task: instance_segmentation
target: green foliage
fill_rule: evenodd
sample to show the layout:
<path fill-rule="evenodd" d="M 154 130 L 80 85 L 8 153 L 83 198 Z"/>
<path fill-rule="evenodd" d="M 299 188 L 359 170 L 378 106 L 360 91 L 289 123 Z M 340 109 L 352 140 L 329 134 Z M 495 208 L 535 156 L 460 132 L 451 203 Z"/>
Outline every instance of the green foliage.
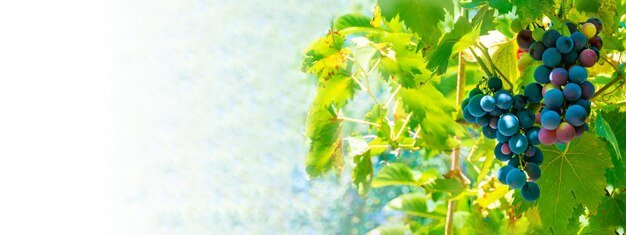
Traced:
<path fill-rule="evenodd" d="M 563 218 L 570 218 L 573 210 L 579 203 L 588 208 L 597 208 L 601 200 L 603 191 L 607 184 L 604 174 L 607 168 L 612 167 L 611 161 L 605 145 L 600 139 L 591 134 L 585 134 L 570 143 L 566 150 L 562 152 L 555 147 L 542 148 L 545 158 L 544 162 L 541 166 L 542 172 L 542 176 L 537 182 L 542 189 L 541 196 L 537 202 L 543 224 L 548 227 L 556 234 L 560 234 L 567 233 L 567 221 Z"/>
<path fill-rule="evenodd" d="M 397 16 L 401 18 L 409 29 L 418 34 L 424 41 L 428 45 L 434 45 L 442 34 L 442 30 L 439 28 L 439 24 L 445 19 L 446 12 L 449 14 L 453 12 L 454 6 L 452 0 L 422 0 L 418 1 L 410 0 L 378 0 L 378 3 L 381 9 L 382 16 L 388 20 L 390 20 Z"/>
<path fill-rule="evenodd" d="M 474 26 L 469 21 L 466 17 L 462 16 L 456 22 L 453 29 L 450 33 L 445 34 L 441 41 L 428 56 L 428 68 L 436 71 L 440 74 L 445 73 L 447 69 L 449 60 L 452 55 L 457 53 L 463 49 L 467 48 L 475 43 L 479 36 L 481 27 L 480 23 Z"/>
<path fill-rule="evenodd" d="M 381 187 L 393 185 L 419 185 L 416 179 L 415 180 L 411 169 L 407 165 L 399 163 L 395 163 L 384 167 L 375 177 L 372 183 L 372 187 Z"/>
<path fill-rule="evenodd" d="M 617 226 L 621 226 L 622 228 L 626 228 L 626 194 L 615 194 L 610 197 L 606 197 L 599 206 L 596 214 L 590 217 L 589 222 L 589 226 L 584 233 L 609 234 L 614 234 Z"/>
<path fill-rule="evenodd" d="M 370 151 L 366 151 L 364 154 L 358 155 L 354 157 L 354 161 L 355 167 L 354 167 L 352 176 L 353 182 L 357 190 L 360 195 L 366 195 L 369 190 L 373 176 L 373 168 L 371 160 Z"/>
<path fill-rule="evenodd" d="M 517 8 L 516 13 L 519 18 L 522 22 L 527 24 L 536 20 L 542 19 L 544 15 L 549 16 L 553 14 L 555 8 L 555 4 L 553 0 L 513 0 L 513 5 Z"/>
<path fill-rule="evenodd" d="M 340 17 L 335 20 L 334 25 L 335 29 L 337 30 L 341 30 L 352 27 L 372 27 L 370 23 L 371 19 L 369 17 L 359 14 L 348 14 Z"/>

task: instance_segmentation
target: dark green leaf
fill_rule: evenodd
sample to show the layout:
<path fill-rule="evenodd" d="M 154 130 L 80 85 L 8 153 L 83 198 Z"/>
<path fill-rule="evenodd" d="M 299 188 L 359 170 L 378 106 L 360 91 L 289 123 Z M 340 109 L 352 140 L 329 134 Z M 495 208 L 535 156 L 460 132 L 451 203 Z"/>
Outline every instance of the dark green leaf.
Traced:
<path fill-rule="evenodd" d="M 398 15 L 400 16 L 400 20 L 404 22 L 406 26 L 421 37 L 427 45 L 434 45 L 442 34 L 441 30 L 438 26 L 439 23 L 445 20 L 446 11 L 451 14 L 454 10 L 454 3 L 450 0 L 378 0 L 378 1 L 383 17 L 389 21 Z"/>
<path fill-rule="evenodd" d="M 501 15 L 507 14 L 507 13 L 511 12 L 513 5 L 509 0 L 489 0 L 489 5 L 494 8 L 498 10 L 498 13 Z"/>
<path fill-rule="evenodd" d="M 602 113 L 599 112 L 597 117 L 596 120 L 596 124 L 595 128 L 596 132 L 597 135 L 604 138 L 612 145 L 613 149 L 616 154 L 618 159 L 622 159 L 621 151 L 620 150 L 619 143 L 612 129 L 610 124 L 602 118 Z"/>
<path fill-rule="evenodd" d="M 604 201 L 599 205 L 598 209 L 597 214 L 593 215 L 589 218 L 589 227 L 585 228 L 585 232 L 594 233 L 609 234 L 607 233 L 615 234 L 615 230 L 617 226 L 622 226 L 620 227 L 626 228 L 626 194 L 617 194 L 612 197 L 605 197 Z"/>
<path fill-rule="evenodd" d="M 469 22 L 467 18 L 463 16 L 457 20 L 452 31 L 446 34 L 436 47 L 428 55 L 428 68 L 432 70 L 436 70 L 438 74 L 443 74 L 446 72 L 451 56 L 475 44 L 480 34 L 481 23 L 478 23 L 474 26 Z"/>
<path fill-rule="evenodd" d="M 528 23 L 533 22 L 536 20 L 541 20 L 544 15 L 552 15 L 555 10 L 554 1 L 552 0 L 513 0 L 513 5 L 517 7 L 516 13 L 524 25 L 524 23 Z"/>

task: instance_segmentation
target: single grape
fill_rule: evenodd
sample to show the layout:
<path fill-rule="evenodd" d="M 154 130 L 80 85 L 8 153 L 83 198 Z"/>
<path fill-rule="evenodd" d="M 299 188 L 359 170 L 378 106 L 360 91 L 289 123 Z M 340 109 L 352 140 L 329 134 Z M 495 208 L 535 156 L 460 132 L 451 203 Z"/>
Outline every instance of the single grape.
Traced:
<path fill-rule="evenodd" d="M 485 96 L 481 95 L 476 95 L 471 98 L 469 103 L 468 105 L 468 109 L 472 115 L 476 117 L 480 117 L 486 114 L 486 111 L 482 109 L 481 104 L 480 105 L 482 98 Z"/>
<path fill-rule="evenodd" d="M 562 61 L 561 62 L 567 66 L 569 66 L 575 64 L 579 58 L 579 55 L 577 51 L 575 50 L 573 50 L 568 53 L 563 55 L 562 57 Z"/>
<path fill-rule="evenodd" d="M 491 77 L 488 81 L 488 88 L 492 91 L 498 91 L 502 89 L 503 85 L 502 81 L 500 78 L 493 76 L 495 77 Z"/>
<path fill-rule="evenodd" d="M 584 23 L 581 29 L 581 32 L 588 38 L 590 38 L 596 35 L 597 31 L 597 30 L 594 24 L 592 23 Z"/>
<path fill-rule="evenodd" d="M 531 111 L 527 109 L 522 109 L 516 113 L 516 115 L 519 121 L 520 125 L 521 128 L 526 129 L 532 127 L 535 123 L 535 114 Z"/>
<path fill-rule="evenodd" d="M 489 139 L 496 139 L 498 130 L 497 129 L 493 129 L 487 125 L 485 126 L 484 126 L 482 130 L 485 137 Z"/>
<path fill-rule="evenodd" d="M 596 62 L 598 62 L 600 58 L 601 57 L 597 55 L 600 55 L 600 53 L 599 49 L 593 46 L 591 48 L 597 56 L 595 57 L 597 58 Z"/>
<path fill-rule="evenodd" d="M 589 81 L 585 81 L 580 85 L 582 90 L 581 97 L 581 99 L 590 99 L 595 93 L 595 89 L 594 85 L 590 82 Z"/>
<path fill-rule="evenodd" d="M 470 92 L 468 97 L 471 98 L 477 95 L 480 95 L 484 93 L 477 87 L 473 89 Z"/>
<path fill-rule="evenodd" d="M 540 143 L 544 145 L 551 145 L 557 142 L 556 131 L 554 130 L 549 130 L 545 128 L 542 127 L 539 132 L 538 135 Z"/>
<path fill-rule="evenodd" d="M 573 126 L 577 127 L 583 125 L 585 122 L 588 114 L 587 113 L 583 107 L 579 105 L 571 105 L 566 111 L 565 116 L 565 120 L 570 124 Z"/>
<path fill-rule="evenodd" d="M 511 136 L 507 136 L 503 135 L 500 131 L 498 131 L 497 136 L 496 138 L 499 143 L 507 143 L 509 141 L 510 137 Z"/>
<path fill-rule="evenodd" d="M 489 125 L 490 117 L 489 115 L 485 115 L 481 117 L 477 117 L 476 120 L 476 124 L 477 124 L 482 127 L 488 126 Z"/>
<path fill-rule="evenodd" d="M 553 89 L 557 89 L 558 90 L 559 88 L 553 84 L 552 83 L 548 83 L 543 87 L 542 92 L 542 96 L 546 97 L 545 96 L 545 93 L 546 95 L 547 91 L 549 91 Z"/>
<path fill-rule="evenodd" d="M 547 48 L 543 44 L 543 43 L 538 41 L 536 42 L 535 42 L 530 46 L 528 54 L 534 59 L 537 60 L 542 60 L 543 53 L 544 53 Z"/>
<path fill-rule="evenodd" d="M 498 122 L 498 131 L 500 131 L 503 135 L 507 136 L 511 136 L 515 134 L 519 129 L 519 121 L 515 115 L 508 113 L 501 116 Z"/>
<path fill-rule="evenodd" d="M 509 186 L 515 189 L 519 189 L 521 188 L 525 185 L 527 177 L 525 173 L 522 170 L 518 169 L 511 169 L 507 174 L 506 181 Z"/>
<path fill-rule="evenodd" d="M 544 100 L 545 106 L 549 109 L 554 110 L 559 108 L 563 105 L 564 101 L 564 97 L 562 91 L 558 89 L 552 89 L 548 91 L 547 91 L 544 96 Z M 470 102 L 470 113 L 472 109 L 472 102 Z M 473 114 L 475 113 L 471 113 L 475 116 L 479 116 Z"/>
<path fill-rule="evenodd" d="M 536 127 L 531 127 L 525 132 L 530 144 L 535 145 L 537 145 L 541 143 L 539 140 L 539 132 L 540 128 Z"/>
<path fill-rule="evenodd" d="M 543 152 L 538 148 L 535 149 L 535 153 L 532 157 L 528 157 L 524 158 L 527 162 L 532 162 L 538 165 L 541 165 L 544 159 Z"/>
<path fill-rule="evenodd" d="M 522 134 L 518 133 L 514 135 L 513 135 L 509 141 L 508 143 L 509 145 L 510 150 L 515 154 L 519 154 L 523 153 L 527 150 L 528 146 L 528 140 L 526 136 Z"/>
<path fill-rule="evenodd" d="M 590 114 L 591 108 L 591 104 L 589 100 L 585 99 L 579 99 L 572 104 L 574 104 L 582 106 L 585 110 L 587 114 Z"/>
<path fill-rule="evenodd" d="M 600 33 L 602 31 L 603 27 L 603 25 L 600 19 L 591 17 L 593 18 L 589 18 L 586 22 L 591 23 L 595 26 L 597 33 Z"/>
<path fill-rule="evenodd" d="M 561 35 L 560 34 L 558 31 L 554 30 L 550 29 L 552 30 L 548 30 L 544 33 L 542 41 L 546 47 L 556 47 L 556 42 Z"/>
<path fill-rule="evenodd" d="M 536 183 L 532 182 L 528 182 L 522 187 L 521 192 L 522 196 L 525 200 L 530 202 L 534 201 L 538 199 L 540 195 L 540 191 L 539 187 Z"/>
<path fill-rule="evenodd" d="M 585 67 L 592 67 L 598 60 L 597 54 L 591 49 L 585 49 L 580 53 L 579 60 L 581 65 Z"/>
<path fill-rule="evenodd" d="M 486 95 L 482 97 L 480 101 L 480 105 L 483 110 L 487 112 L 491 112 L 491 111 L 495 110 L 496 106 L 496 101 L 494 97 L 489 95 Z"/>
<path fill-rule="evenodd" d="M 568 53 L 573 50 L 574 46 L 574 42 L 573 41 L 570 37 L 566 36 L 562 36 L 557 39 L 556 46 L 557 49 L 560 53 L 564 54 Z"/>
<path fill-rule="evenodd" d="M 524 168 L 524 170 L 528 176 L 531 181 L 535 181 L 540 178 L 541 174 L 541 171 L 540 166 L 532 162 L 528 162 Z"/>
<path fill-rule="evenodd" d="M 527 98 L 529 103 L 539 103 L 543 99 L 542 92 L 541 92 L 543 88 L 541 84 L 537 83 L 531 83 L 526 86 L 524 90 L 524 94 Z"/>
<path fill-rule="evenodd" d="M 562 55 L 561 54 L 557 49 L 552 47 L 545 50 L 542 56 L 542 60 L 545 65 L 551 67 L 556 67 L 560 63 L 562 59 Z"/>
<path fill-rule="evenodd" d="M 530 157 L 534 156 L 536 149 L 536 147 L 529 144 L 528 148 L 527 149 L 524 154 L 526 157 Z"/>
<path fill-rule="evenodd" d="M 523 30 L 519 32 L 517 36 L 517 42 L 518 46 L 521 50 L 526 51 L 528 50 L 530 46 L 534 41 L 532 37 L 532 32 L 529 30 Z"/>
<path fill-rule="evenodd" d="M 497 123 L 499 119 L 498 117 L 492 116 L 490 120 L 489 125 L 492 129 L 497 129 Z"/>
<path fill-rule="evenodd" d="M 570 33 L 571 34 L 575 33 L 578 30 L 576 25 L 574 23 L 570 22 L 566 22 L 566 26 L 567 26 Z"/>
<path fill-rule="evenodd" d="M 494 149 L 494 154 L 496 158 L 497 159 L 504 162 L 509 161 L 513 155 L 514 154 L 508 153 L 510 154 L 504 154 L 502 151 L 502 149 L 503 143 L 498 143 Z"/>
<path fill-rule="evenodd" d="M 463 108 L 463 118 L 469 123 L 475 123 L 476 119 L 476 117 L 472 116 L 468 109 L 468 107 L 464 107 L 466 108 Z"/>
<path fill-rule="evenodd" d="M 545 84 L 550 82 L 550 74 L 552 70 L 548 67 L 544 65 L 540 65 L 542 66 L 539 66 L 535 69 L 534 74 L 535 81 L 536 81 L 541 84 Z"/>
<path fill-rule="evenodd" d="M 511 108 L 513 104 L 513 98 L 509 92 L 505 90 L 501 90 L 495 93 L 496 105 L 499 108 L 505 110 L 507 110 Z"/>
<path fill-rule="evenodd" d="M 574 50 L 579 50 L 583 48 L 587 43 L 587 38 L 583 33 L 579 32 L 574 32 L 576 33 L 572 33 L 571 38 L 574 43 Z"/>
<path fill-rule="evenodd" d="M 569 76 L 568 71 L 563 68 L 556 68 L 552 70 L 550 74 L 550 79 L 551 83 L 558 87 L 565 85 L 567 83 L 568 79 Z"/>
<path fill-rule="evenodd" d="M 576 83 L 581 84 L 586 81 L 586 80 L 588 76 L 588 72 L 584 67 L 577 65 L 573 65 L 569 70 L 569 80 Z"/>
<path fill-rule="evenodd" d="M 519 110 L 523 109 L 526 105 L 527 103 L 527 99 L 525 96 L 521 95 L 518 94 L 513 97 L 513 106 L 512 106 L 514 110 Z"/>
<path fill-rule="evenodd" d="M 497 176 L 498 180 L 503 184 L 506 184 L 506 177 L 509 171 L 510 171 L 516 168 L 514 168 L 508 165 L 506 165 L 502 167 L 498 170 Z"/>
<path fill-rule="evenodd" d="M 512 32 L 516 33 L 520 32 L 523 28 L 522 23 L 521 25 L 521 20 L 519 18 L 515 18 L 517 19 L 512 20 L 510 25 Z"/>
<path fill-rule="evenodd" d="M 562 122 L 556 130 L 557 141 L 565 143 L 569 143 L 574 137 L 576 133 L 575 128 L 567 122 Z"/>
<path fill-rule="evenodd" d="M 563 89 L 563 94 L 566 100 L 569 101 L 576 101 L 581 98 L 582 92 L 581 86 L 575 83 L 567 83 Z"/>
<path fill-rule="evenodd" d="M 514 155 L 507 163 L 507 165 L 512 166 L 510 167 L 518 168 L 520 165 L 520 160 L 519 156 Z"/>
<path fill-rule="evenodd" d="M 557 129 L 561 121 L 561 117 L 560 116 L 557 112 L 550 110 L 548 110 L 541 115 L 541 123 L 543 127 L 544 128 L 548 130 L 553 130 Z"/>
<path fill-rule="evenodd" d="M 533 63 L 534 59 L 531 56 L 531 55 L 524 53 L 520 58 L 517 64 L 517 66 L 519 71 L 524 71 L 529 65 Z"/>
<path fill-rule="evenodd" d="M 590 41 L 589 42 L 592 47 L 595 47 L 599 50 L 601 50 L 603 46 L 603 42 L 601 38 L 597 35 L 588 40 Z"/>
<path fill-rule="evenodd" d="M 466 109 L 464 108 L 468 105 L 469 101 L 469 98 L 468 100 L 467 98 L 463 100 L 461 107 L 462 109 Z"/>
<path fill-rule="evenodd" d="M 577 127 L 575 127 L 576 133 L 575 137 L 581 136 L 584 132 L 589 130 L 589 127 L 587 123 L 585 123 L 581 126 Z"/>
<path fill-rule="evenodd" d="M 532 32 L 532 38 L 536 41 L 541 41 L 543 37 L 544 33 L 545 35 L 545 30 L 542 28 L 535 28 Z"/>
<path fill-rule="evenodd" d="M 507 155 L 511 154 L 511 150 L 509 146 L 509 143 L 503 143 L 501 147 L 501 150 L 503 154 Z"/>

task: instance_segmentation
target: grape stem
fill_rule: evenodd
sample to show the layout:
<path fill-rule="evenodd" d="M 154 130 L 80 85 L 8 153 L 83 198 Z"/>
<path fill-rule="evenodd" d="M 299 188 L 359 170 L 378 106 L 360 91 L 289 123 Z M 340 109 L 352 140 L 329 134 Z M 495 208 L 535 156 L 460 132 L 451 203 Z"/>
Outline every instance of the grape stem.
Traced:
<path fill-rule="evenodd" d="M 476 53 L 471 46 L 470 48 L 469 48 L 472 54 L 475 58 L 481 67 L 484 71 L 489 77 L 493 76 L 491 72 L 488 67 L 487 67 L 483 61 Z"/>
<path fill-rule="evenodd" d="M 514 86 L 513 85 L 510 81 L 504 74 L 495 64 L 489 54 L 488 49 L 483 43 L 479 41 L 478 47 L 483 53 L 492 67 L 506 82 L 512 90 Z"/>
<path fill-rule="evenodd" d="M 609 60 L 605 57 L 601 56 L 601 58 L 611 65 L 615 70 L 616 75 L 614 79 L 613 79 L 608 83 L 597 91 L 594 95 L 590 100 L 592 100 L 604 93 L 605 91 L 611 87 L 616 83 L 622 80 L 624 80 L 624 75 L 622 71 L 611 61 Z"/>
<path fill-rule="evenodd" d="M 340 120 L 352 122 L 356 123 L 365 124 L 373 126 L 380 128 L 381 126 L 380 124 L 367 121 L 363 120 L 355 119 L 342 116 L 340 116 L 336 118 L 339 120 Z"/>

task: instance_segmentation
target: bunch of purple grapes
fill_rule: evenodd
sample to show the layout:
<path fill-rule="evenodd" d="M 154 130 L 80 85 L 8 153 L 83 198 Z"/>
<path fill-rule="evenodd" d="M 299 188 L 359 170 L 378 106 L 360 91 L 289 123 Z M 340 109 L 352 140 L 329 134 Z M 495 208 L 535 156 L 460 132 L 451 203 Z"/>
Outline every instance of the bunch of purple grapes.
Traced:
<path fill-rule="evenodd" d="M 586 122 L 591 110 L 591 104 L 589 99 L 593 97 L 595 90 L 593 84 L 587 81 L 588 73 L 586 68 L 591 67 L 599 60 L 599 51 L 602 47 L 602 39 L 597 35 L 602 29 L 602 22 L 596 18 L 591 18 L 582 24 L 579 32 L 577 25 L 567 22 L 571 36 L 563 36 L 557 30 L 545 30 L 537 27 L 534 31 L 525 30 L 518 34 L 518 44 L 522 49 L 527 48 L 530 55 L 534 60 L 542 60 L 543 64 L 535 69 L 534 74 L 535 82 L 525 87 L 525 95 L 537 99 L 543 99 L 543 106 L 538 118 L 542 126 L 539 132 L 539 139 L 542 145 L 551 145 L 557 143 L 566 144 L 584 133 L 589 128 Z"/>
<path fill-rule="evenodd" d="M 470 123 L 474 123 L 482 127 L 483 134 L 486 138 L 497 139 L 498 143 L 494 150 L 495 155 L 498 160 L 509 163 L 500 169 L 497 176 L 499 181 L 515 189 L 520 189 L 523 197 L 529 201 L 535 201 L 539 196 L 539 188 L 535 181 L 542 175 L 539 166 L 543 161 L 543 153 L 536 145 L 540 144 L 539 136 L 540 128 L 535 126 L 536 116 L 531 107 L 538 105 L 542 99 L 519 94 L 513 96 L 509 91 L 502 89 L 502 80 L 495 76 L 488 79 L 486 89 L 482 83 L 477 86 L 462 103 L 463 115 L 465 120 Z"/>

